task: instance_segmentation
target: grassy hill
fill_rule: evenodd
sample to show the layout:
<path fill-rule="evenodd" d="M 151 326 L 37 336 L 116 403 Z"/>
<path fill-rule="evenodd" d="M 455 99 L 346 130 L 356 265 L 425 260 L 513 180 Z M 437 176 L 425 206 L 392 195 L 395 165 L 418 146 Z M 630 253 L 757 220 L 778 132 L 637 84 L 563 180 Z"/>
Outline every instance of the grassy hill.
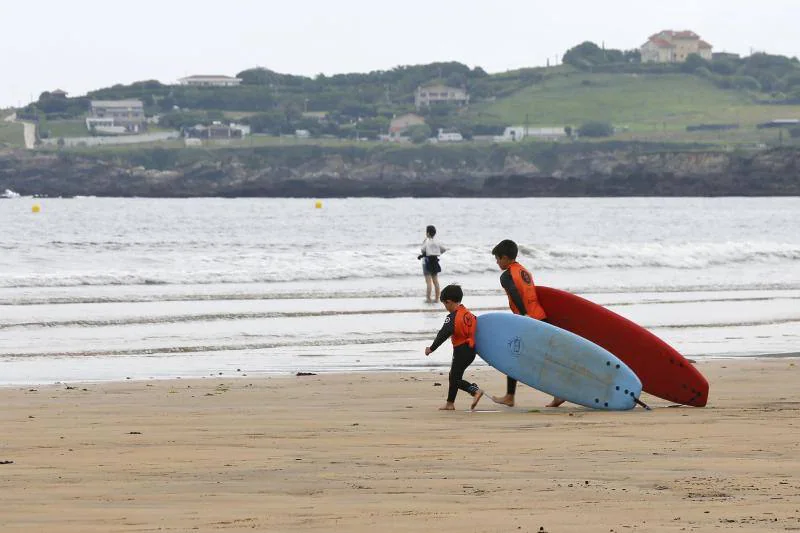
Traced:
<path fill-rule="evenodd" d="M 199 88 L 171 87 L 152 80 L 90 92 L 90 98 L 141 98 L 149 115 L 161 114 L 163 128 L 174 128 L 219 120 L 234 119 L 250 124 L 253 132 L 271 135 L 231 142 L 246 145 L 273 145 L 279 133 L 291 135 L 297 129 L 311 130 L 315 143 L 324 144 L 323 136 L 349 140 L 361 135 L 373 139 L 387 131 L 391 117 L 414 110 L 413 89 L 437 76 L 445 84 L 468 86 L 472 102 L 467 110 L 449 106 L 421 111 L 432 130 L 451 127 L 467 135 L 496 135 L 509 125 L 577 127 L 588 122 L 607 122 L 617 127 L 616 140 L 721 144 L 725 145 L 770 144 L 800 144 L 800 139 L 791 139 L 786 130 L 757 130 L 757 124 L 780 118 L 800 118 L 800 105 L 783 105 L 776 102 L 800 101 L 779 98 L 780 94 L 748 89 L 725 89 L 720 83 L 721 76 L 708 71 L 705 75 L 681 73 L 678 65 L 655 65 L 668 71 L 652 71 L 652 65 L 623 65 L 641 72 L 592 73 L 568 65 L 546 68 L 530 68 L 493 74 L 454 63 L 437 63 L 369 73 L 310 78 L 279 74 L 261 69 L 249 70 L 253 84 L 227 88 Z M 86 135 L 82 119 L 89 97 L 64 100 L 46 97 L 27 110 L 40 115 L 40 134 L 53 138 Z M 687 127 L 701 124 L 740 124 L 737 130 L 688 132 Z M 759 99 L 772 99 L 772 104 L 759 103 Z M 787 73 L 786 85 L 795 79 Z M 790 60 L 791 69 L 800 70 Z"/>
<path fill-rule="evenodd" d="M 800 118 L 800 105 L 766 105 L 757 103 L 751 95 L 743 91 L 720 89 L 707 80 L 688 74 L 647 75 L 627 74 L 594 74 L 574 72 L 549 78 L 539 83 L 525 88 L 507 97 L 471 106 L 468 116 L 474 121 L 521 125 L 526 122 L 532 126 L 575 126 L 592 121 L 610 122 L 623 130 L 622 138 L 643 138 L 663 140 L 679 137 L 683 140 L 725 140 L 746 139 L 754 141 L 772 138 L 778 135 L 776 131 L 755 130 L 756 124 L 779 118 Z M 739 123 L 742 129 L 726 132 L 686 132 L 686 126 L 706 123 Z"/>
<path fill-rule="evenodd" d="M 24 128 L 22 124 L 7 122 L 2 119 L 6 116 L 0 116 L 0 147 L 5 146 L 20 147 L 24 146 Z"/>

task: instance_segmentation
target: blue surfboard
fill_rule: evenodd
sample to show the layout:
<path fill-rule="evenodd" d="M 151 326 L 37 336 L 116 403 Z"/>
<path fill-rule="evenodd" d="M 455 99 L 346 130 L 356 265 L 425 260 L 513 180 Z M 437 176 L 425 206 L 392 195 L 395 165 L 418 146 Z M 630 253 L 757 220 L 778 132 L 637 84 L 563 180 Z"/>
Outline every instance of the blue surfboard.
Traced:
<path fill-rule="evenodd" d="M 478 316 L 476 335 L 476 352 L 489 364 L 501 372 L 541 391 L 577 404 L 596 409 L 613 410 L 626 410 L 635 407 L 643 386 L 633 371 L 614 355 L 597 345 L 575 334 L 538 320 L 509 313 L 488 313 Z"/>

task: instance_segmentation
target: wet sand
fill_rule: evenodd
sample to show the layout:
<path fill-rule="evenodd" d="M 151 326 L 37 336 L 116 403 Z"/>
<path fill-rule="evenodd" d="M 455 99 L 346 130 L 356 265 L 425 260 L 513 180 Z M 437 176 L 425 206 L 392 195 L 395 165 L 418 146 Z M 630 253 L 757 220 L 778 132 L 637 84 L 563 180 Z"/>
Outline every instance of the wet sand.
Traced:
<path fill-rule="evenodd" d="M 480 532 L 787 531 L 800 529 L 800 359 L 705 361 L 698 366 L 712 384 L 708 408 L 671 407 L 667 402 L 643 395 L 655 410 L 614 413 L 593 411 L 567 404 L 557 409 L 545 409 L 549 397 L 521 386 L 515 409 L 496 406 L 485 396 L 474 413 L 467 411 L 471 398 L 460 392 L 455 412 L 441 412 L 448 377 L 439 373 L 332 375 L 79 384 L 0 389 L 0 531 L 93 532 L 140 531 L 216 531 L 220 530 L 390 532 L 398 531 Z M 505 379 L 491 368 L 467 373 L 491 393 L 503 393 Z"/>

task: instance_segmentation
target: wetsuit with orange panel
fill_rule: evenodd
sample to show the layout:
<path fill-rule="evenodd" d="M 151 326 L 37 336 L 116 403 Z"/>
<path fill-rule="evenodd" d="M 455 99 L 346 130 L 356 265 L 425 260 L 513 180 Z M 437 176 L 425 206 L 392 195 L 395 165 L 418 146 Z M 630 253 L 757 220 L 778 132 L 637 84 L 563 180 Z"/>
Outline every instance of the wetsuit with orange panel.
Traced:
<path fill-rule="evenodd" d="M 508 297 L 509 305 L 513 313 L 541 320 L 546 321 L 546 313 L 538 301 L 533 277 L 527 269 L 515 261 L 500 275 L 500 282 Z M 507 376 L 507 394 L 514 395 L 516 390 L 517 380 Z"/>
<path fill-rule="evenodd" d="M 431 352 L 435 350 L 450 337 L 453 345 L 453 355 L 449 377 L 449 386 L 447 402 L 454 402 L 459 389 L 463 390 L 474 396 L 480 390 L 477 384 L 468 382 L 463 379 L 463 375 L 466 369 L 474 360 L 476 355 L 475 348 L 475 334 L 477 323 L 476 317 L 461 303 L 456 310 L 448 315 L 442 327 L 430 347 Z"/>

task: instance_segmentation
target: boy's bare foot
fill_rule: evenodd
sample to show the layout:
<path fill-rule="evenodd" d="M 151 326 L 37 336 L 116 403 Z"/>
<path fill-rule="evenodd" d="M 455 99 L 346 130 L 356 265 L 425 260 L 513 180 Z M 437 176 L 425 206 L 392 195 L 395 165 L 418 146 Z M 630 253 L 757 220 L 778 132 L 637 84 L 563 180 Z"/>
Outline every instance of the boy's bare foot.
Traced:
<path fill-rule="evenodd" d="M 492 396 L 492 400 L 496 403 L 512 407 L 515 405 L 515 400 L 513 395 L 508 395 L 500 397 Z"/>
<path fill-rule="evenodd" d="M 473 411 L 484 394 L 484 391 L 483 391 L 479 389 L 476 393 L 473 398 L 473 401 L 470 408 Z"/>
<path fill-rule="evenodd" d="M 563 404 L 565 400 L 555 397 L 554 397 L 552 401 L 548 404 L 547 403 L 546 407 L 558 407 Z"/>
<path fill-rule="evenodd" d="M 439 410 L 455 410 L 455 407 L 453 403 L 449 403 L 449 402 L 444 405 L 444 406 L 439 408 Z"/>

